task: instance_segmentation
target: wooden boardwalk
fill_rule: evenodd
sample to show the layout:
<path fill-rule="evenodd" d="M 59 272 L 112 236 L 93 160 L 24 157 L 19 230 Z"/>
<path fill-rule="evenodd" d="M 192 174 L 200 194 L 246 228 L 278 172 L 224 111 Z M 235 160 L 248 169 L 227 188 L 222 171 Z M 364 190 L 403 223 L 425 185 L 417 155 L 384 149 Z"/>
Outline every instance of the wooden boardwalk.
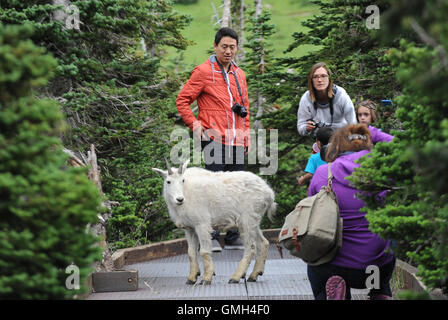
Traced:
<path fill-rule="evenodd" d="M 131 264 L 124 265 L 125 270 L 138 270 L 139 280 L 138 291 L 93 293 L 88 296 L 87 300 L 314 300 L 307 276 L 305 263 L 301 260 L 290 255 L 283 249 L 283 260 L 276 246 L 271 243 L 264 275 L 259 277 L 257 282 L 247 282 L 243 279 L 237 284 L 228 284 L 228 280 L 236 269 L 243 254 L 243 250 L 224 250 L 219 253 L 212 253 L 213 260 L 215 265 L 215 274 L 211 285 L 185 285 L 189 270 L 188 256 L 184 254 Z M 366 300 L 368 290 L 352 290 L 352 300 Z M 249 267 L 248 274 L 253 269 L 254 259 Z M 201 261 L 200 266 L 203 271 Z"/>

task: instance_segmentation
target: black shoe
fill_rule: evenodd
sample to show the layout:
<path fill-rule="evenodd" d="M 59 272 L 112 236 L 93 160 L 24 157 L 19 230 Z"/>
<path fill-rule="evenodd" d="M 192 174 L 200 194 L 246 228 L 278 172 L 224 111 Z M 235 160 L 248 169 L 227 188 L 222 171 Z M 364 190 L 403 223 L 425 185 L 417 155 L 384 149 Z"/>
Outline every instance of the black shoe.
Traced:
<path fill-rule="evenodd" d="M 245 248 L 240 238 L 237 238 L 236 240 L 229 244 L 225 244 L 225 245 L 224 249 L 231 250 L 244 250 Z"/>

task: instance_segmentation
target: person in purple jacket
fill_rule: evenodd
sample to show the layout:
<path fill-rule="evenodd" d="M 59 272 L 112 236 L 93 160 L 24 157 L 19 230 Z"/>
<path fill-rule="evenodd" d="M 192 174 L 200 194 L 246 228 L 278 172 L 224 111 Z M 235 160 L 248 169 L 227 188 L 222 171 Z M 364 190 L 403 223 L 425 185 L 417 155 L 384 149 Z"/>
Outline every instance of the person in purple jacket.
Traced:
<path fill-rule="evenodd" d="M 379 129 L 370 124 L 377 122 L 376 104 L 371 100 L 367 100 L 361 102 L 356 105 L 356 118 L 358 123 L 362 123 L 367 125 L 372 135 L 372 143 L 375 144 L 379 142 L 388 142 L 392 141 L 393 137 L 392 135 L 383 132 Z"/>
<path fill-rule="evenodd" d="M 360 164 L 354 161 L 369 153 L 373 146 L 371 142 L 372 134 L 364 124 L 355 124 L 338 129 L 332 136 L 326 155 L 326 160 L 331 163 L 331 169 L 333 176 L 332 185 L 338 201 L 340 211 L 340 215 L 343 220 L 342 248 L 333 260 L 328 263 L 316 266 L 308 265 L 307 274 L 316 300 L 335 299 L 351 299 L 350 288 L 364 289 L 369 286 L 369 295 L 371 300 L 386 299 L 392 295 L 389 283 L 395 266 L 395 257 L 388 249 L 390 242 L 369 231 L 369 221 L 365 218 L 366 212 L 361 210 L 366 204 L 355 195 L 360 191 L 350 185 L 347 179 Z M 328 164 L 318 167 L 310 183 L 308 195 L 312 196 L 320 191 L 322 187 L 327 185 L 328 175 Z M 373 288 L 371 288 L 372 270 L 377 270 L 378 281 L 373 281 Z"/>

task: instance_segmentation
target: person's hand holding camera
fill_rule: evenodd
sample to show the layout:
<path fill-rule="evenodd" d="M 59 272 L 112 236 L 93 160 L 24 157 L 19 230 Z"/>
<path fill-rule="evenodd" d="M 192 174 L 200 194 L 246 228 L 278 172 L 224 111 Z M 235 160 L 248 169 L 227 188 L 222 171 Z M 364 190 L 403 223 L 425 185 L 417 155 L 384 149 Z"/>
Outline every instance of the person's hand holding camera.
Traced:
<path fill-rule="evenodd" d="M 316 129 L 316 126 L 314 121 L 308 120 L 310 121 L 307 121 L 306 131 L 307 130 L 309 132 L 310 132 Z"/>

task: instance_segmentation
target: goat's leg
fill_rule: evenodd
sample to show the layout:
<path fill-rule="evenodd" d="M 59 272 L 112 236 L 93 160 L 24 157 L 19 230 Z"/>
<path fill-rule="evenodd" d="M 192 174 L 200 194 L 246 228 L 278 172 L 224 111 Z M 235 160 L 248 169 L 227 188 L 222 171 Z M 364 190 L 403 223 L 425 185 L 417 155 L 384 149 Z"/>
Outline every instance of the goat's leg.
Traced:
<path fill-rule="evenodd" d="M 264 272 L 265 264 L 268 252 L 269 246 L 269 242 L 263 235 L 262 231 L 258 228 L 257 229 L 257 236 L 256 248 L 257 248 L 255 264 L 253 270 L 248 279 L 249 282 L 255 282 L 257 279 L 258 275 L 262 275 Z"/>
<path fill-rule="evenodd" d="M 239 283 L 240 279 L 245 277 L 246 273 L 256 249 L 255 238 L 255 234 L 249 230 L 244 230 L 246 229 L 239 228 L 241 238 L 242 238 L 245 248 L 244 252 L 243 257 L 240 262 L 237 269 L 234 274 L 230 277 L 229 283 Z"/>
<path fill-rule="evenodd" d="M 204 272 L 202 278 L 201 284 L 206 285 L 211 284 L 212 278 L 214 274 L 214 265 L 211 257 L 211 253 L 212 243 L 211 234 L 212 230 L 210 226 L 200 225 L 195 228 L 199 240 L 200 246 L 200 254 L 203 262 L 204 268 Z"/>
<path fill-rule="evenodd" d="M 197 236 L 193 230 L 191 230 L 185 229 L 185 235 L 187 240 L 188 246 L 188 253 L 190 264 L 190 271 L 186 284 L 191 285 L 195 284 L 197 280 L 197 278 L 200 274 L 200 271 L 198 262 L 197 258 L 198 246 L 199 244 Z"/>

